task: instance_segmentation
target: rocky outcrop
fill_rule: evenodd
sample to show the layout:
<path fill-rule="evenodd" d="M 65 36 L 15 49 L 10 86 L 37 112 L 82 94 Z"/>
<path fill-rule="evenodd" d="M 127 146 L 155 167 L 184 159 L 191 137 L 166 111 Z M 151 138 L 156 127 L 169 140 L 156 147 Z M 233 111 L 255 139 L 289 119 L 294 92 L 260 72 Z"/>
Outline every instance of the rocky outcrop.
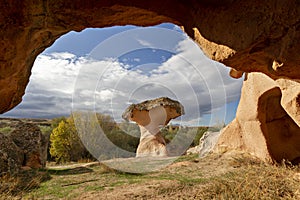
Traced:
<path fill-rule="evenodd" d="M 168 124 L 170 120 L 182 115 L 184 112 L 183 106 L 177 101 L 172 100 L 166 97 L 162 97 L 157 99 L 145 101 L 141 103 L 137 104 L 133 104 L 128 107 L 122 116 L 126 120 L 130 120 L 135 122 L 139 125 L 141 134 L 140 141 L 137 150 L 136 155 L 137 157 L 152 156 L 167 156 L 168 154 L 165 140 L 160 132 L 160 128 Z"/>
<path fill-rule="evenodd" d="M 80 31 L 88 27 L 107 27 L 117 25 L 126 25 L 130 24 L 142 26 L 147 26 L 165 22 L 171 22 L 181 26 L 202 48 L 208 57 L 234 68 L 237 76 L 243 72 L 262 72 L 275 79 L 282 77 L 293 79 L 300 79 L 300 61 L 298 53 L 300 49 L 300 8 L 298 0 L 267 0 L 263 1 L 251 0 L 202 0 L 196 1 L 192 0 L 180 1 L 167 0 L 163 2 L 156 0 L 149 1 L 129 0 L 125 1 L 115 0 L 107 1 L 89 0 L 88 3 L 80 0 L 34 1 L 12 1 L 0 0 L 0 42 L 0 94 L 1 98 L 0 105 L 0 113 L 7 111 L 20 103 L 30 76 L 32 66 L 36 56 L 52 44 L 60 36 L 72 30 Z"/>
<path fill-rule="evenodd" d="M 18 173 L 22 165 L 23 161 L 23 153 L 20 149 L 11 139 L 11 138 L 2 133 L 0 133 L 0 176 L 4 175 L 7 173 L 13 174 Z"/>
<path fill-rule="evenodd" d="M 276 81 L 261 73 L 250 73 L 246 75 L 242 90 L 242 93 L 235 120 L 222 130 L 221 135 L 216 146 L 215 151 L 220 152 L 224 152 L 230 150 L 240 150 L 245 151 L 264 160 L 281 162 L 283 160 L 288 160 L 295 164 L 300 163 L 300 136 L 299 117 L 300 109 L 299 98 L 300 92 L 299 88 L 300 84 L 291 80 L 279 79 Z"/>
<path fill-rule="evenodd" d="M 48 145 L 47 140 L 43 135 L 40 130 L 39 127 L 31 123 L 19 123 L 15 128 L 10 135 L 10 137 L 12 140 L 16 145 L 18 147 L 22 150 L 24 159 L 22 165 L 25 166 L 32 168 L 41 168 L 45 166 L 47 158 L 47 147 Z"/>

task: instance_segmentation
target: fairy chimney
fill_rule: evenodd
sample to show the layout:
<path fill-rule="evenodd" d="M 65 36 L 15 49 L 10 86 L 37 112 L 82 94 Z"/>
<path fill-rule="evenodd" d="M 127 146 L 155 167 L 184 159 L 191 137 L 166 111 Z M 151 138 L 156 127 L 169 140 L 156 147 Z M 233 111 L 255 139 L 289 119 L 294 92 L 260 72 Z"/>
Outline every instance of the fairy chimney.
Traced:
<path fill-rule="evenodd" d="M 140 141 L 139 145 L 137 149 L 136 157 L 155 156 L 162 156 L 160 157 L 168 156 L 165 140 L 160 131 L 160 128 L 168 124 L 170 120 L 178 117 L 184 114 L 184 109 L 182 105 L 177 101 L 171 99 L 167 97 L 162 97 L 157 99 L 149 100 L 145 101 L 138 104 L 133 104 L 128 107 L 125 111 L 122 116 L 124 120 L 130 120 L 135 122 L 139 125 L 141 134 Z"/>

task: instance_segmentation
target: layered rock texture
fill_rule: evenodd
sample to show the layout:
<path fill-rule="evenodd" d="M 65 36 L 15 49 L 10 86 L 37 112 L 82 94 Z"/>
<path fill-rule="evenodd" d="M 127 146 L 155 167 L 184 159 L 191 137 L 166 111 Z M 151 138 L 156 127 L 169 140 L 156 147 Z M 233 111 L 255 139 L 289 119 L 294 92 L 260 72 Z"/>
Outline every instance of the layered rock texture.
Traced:
<path fill-rule="evenodd" d="M 160 128 L 168 124 L 170 120 L 178 117 L 184 114 L 184 109 L 182 105 L 177 101 L 172 100 L 166 97 L 162 97 L 153 100 L 149 100 L 138 104 L 133 104 L 128 107 L 122 116 L 124 119 L 134 121 L 139 125 L 141 134 L 140 141 L 136 154 L 137 157 L 152 156 L 168 156 L 168 152 L 166 147 L 166 143 L 160 131 Z"/>
<path fill-rule="evenodd" d="M 132 24 L 142 26 L 147 26 L 165 22 L 171 22 L 181 26 L 201 47 L 207 56 L 228 66 L 233 68 L 230 73 L 232 77 L 238 78 L 242 76 L 243 72 L 262 72 L 274 80 L 254 74 L 250 74 L 244 84 L 242 99 L 236 119 L 224 131 L 220 144 L 234 148 L 241 148 L 262 158 L 279 160 L 284 157 L 293 160 L 297 158 L 298 145 L 287 138 L 299 138 L 299 99 L 300 61 L 298 53 L 300 49 L 300 2 L 296 0 L 196 0 L 177 1 L 171 0 L 160 1 L 120 0 L 103 1 L 93 0 L 86 1 L 78 0 L 68 0 L 46 1 L 42 0 L 32 1 L 0 0 L 0 98 L 0 113 L 6 112 L 20 103 L 30 76 L 33 63 L 37 55 L 52 44 L 60 36 L 72 30 L 80 31 L 88 27 L 103 27 Z M 259 81 L 251 81 L 257 76 Z M 245 99 L 252 97 L 253 102 Z M 226 141 L 226 137 L 233 140 Z M 276 136 L 270 134 L 274 131 Z M 287 144 L 291 145 L 288 150 Z"/>

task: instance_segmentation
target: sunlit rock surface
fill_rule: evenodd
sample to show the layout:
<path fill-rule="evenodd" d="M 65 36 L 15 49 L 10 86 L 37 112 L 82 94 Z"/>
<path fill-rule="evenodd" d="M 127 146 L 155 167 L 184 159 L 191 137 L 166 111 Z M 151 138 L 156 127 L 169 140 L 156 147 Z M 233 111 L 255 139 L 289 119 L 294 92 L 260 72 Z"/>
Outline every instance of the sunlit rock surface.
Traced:
<path fill-rule="evenodd" d="M 300 163 L 300 137 L 299 116 L 300 109 L 299 98 L 299 83 L 281 79 L 276 81 L 261 73 L 248 73 L 243 84 L 241 99 L 237 111 L 236 118 L 226 127 L 221 131 L 221 135 L 215 150 L 218 152 L 224 152 L 232 150 L 240 150 L 248 152 L 255 156 L 267 161 L 275 161 L 280 162 L 283 160 L 288 160 L 295 164 Z"/>

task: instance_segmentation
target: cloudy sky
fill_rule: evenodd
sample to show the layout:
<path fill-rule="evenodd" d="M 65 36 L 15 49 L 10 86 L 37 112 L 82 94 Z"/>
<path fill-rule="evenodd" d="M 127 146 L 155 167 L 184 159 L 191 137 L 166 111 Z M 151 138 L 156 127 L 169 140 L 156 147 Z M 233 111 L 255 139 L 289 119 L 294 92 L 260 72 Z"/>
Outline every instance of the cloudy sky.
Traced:
<path fill-rule="evenodd" d="M 116 27 L 101 29 L 86 29 L 81 32 L 71 32 L 61 37 L 50 47 L 37 57 L 33 67 L 30 82 L 26 89 L 26 93 L 21 104 L 12 110 L 2 115 L 6 117 L 51 118 L 63 115 L 68 116 L 72 111 L 85 110 L 111 114 L 116 121 L 120 121 L 122 112 L 132 103 L 137 103 L 149 99 L 166 96 L 179 101 L 183 104 L 186 114 L 173 122 L 188 125 L 210 125 L 224 121 L 228 124 L 234 117 L 240 94 L 242 79 L 236 80 L 229 77 L 228 68 L 205 57 L 200 48 L 176 26 L 172 24 L 164 24 L 154 27 L 143 28 L 132 26 Z"/>

